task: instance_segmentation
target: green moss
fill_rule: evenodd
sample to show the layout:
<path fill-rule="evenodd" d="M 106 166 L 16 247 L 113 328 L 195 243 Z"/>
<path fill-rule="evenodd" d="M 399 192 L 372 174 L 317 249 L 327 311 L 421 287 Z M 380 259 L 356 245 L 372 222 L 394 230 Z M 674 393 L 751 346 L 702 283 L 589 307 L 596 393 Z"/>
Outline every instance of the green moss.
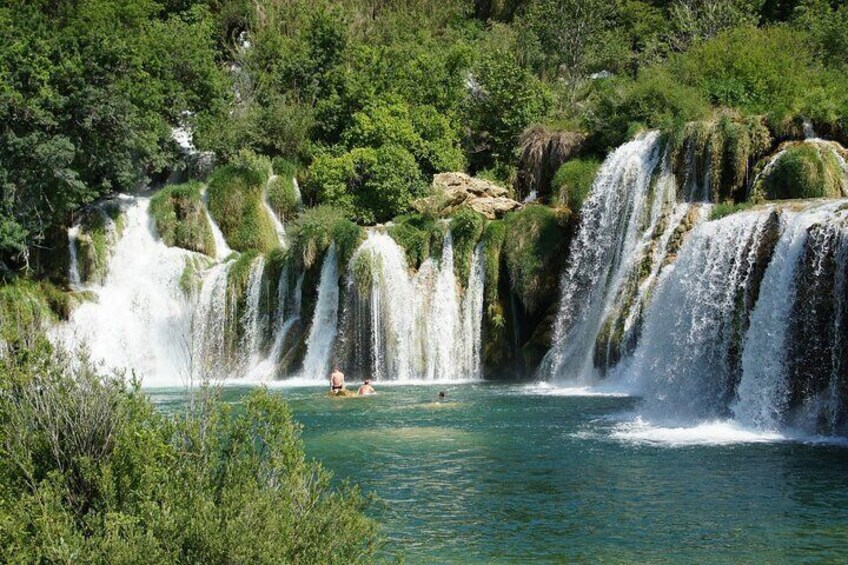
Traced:
<path fill-rule="evenodd" d="M 454 261 L 454 269 L 457 279 L 464 285 L 468 279 L 474 250 L 482 234 L 485 224 L 485 218 L 470 208 L 462 207 L 451 216 L 450 229 L 453 239 Z"/>
<path fill-rule="evenodd" d="M 725 202 L 724 203 L 718 204 L 713 207 L 710 212 L 709 220 L 717 220 L 735 213 L 749 209 L 755 204 L 748 202 L 739 203 Z"/>
<path fill-rule="evenodd" d="M 80 222 L 80 230 L 76 241 L 77 247 L 78 265 L 81 281 L 87 281 L 102 282 L 106 275 L 111 248 L 117 241 L 118 235 L 118 224 L 107 211 L 112 207 L 104 207 L 102 208 L 92 208 L 85 212 Z M 122 216 L 114 216 L 120 220 Z"/>
<path fill-rule="evenodd" d="M 808 143 L 801 143 L 787 148 L 777 161 L 763 180 L 763 189 L 769 200 L 804 198 L 837 198 L 842 196 L 844 174 L 836 155 L 830 147 Z"/>
<path fill-rule="evenodd" d="M 513 290 L 529 312 L 535 311 L 538 306 L 549 302 L 554 296 L 561 257 L 567 248 L 568 238 L 567 224 L 571 214 L 566 211 L 559 211 L 540 205 L 532 205 L 509 215 L 505 218 L 507 228 L 506 239 L 509 243 L 504 248 L 504 254 Z"/>
<path fill-rule="evenodd" d="M 209 211 L 218 224 L 228 243 L 233 249 L 242 252 L 254 249 L 265 254 L 279 245 L 278 239 L 273 223 L 262 202 L 264 186 L 268 179 L 267 170 L 249 166 L 244 164 L 232 164 L 215 169 L 208 187 L 208 201 Z"/>
<path fill-rule="evenodd" d="M 180 289 L 188 296 L 194 295 L 202 287 L 202 275 L 205 270 L 212 266 L 212 260 L 198 256 L 191 256 L 185 258 L 184 268 L 179 281 Z"/>
<path fill-rule="evenodd" d="M 292 225 L 291 236 L 291 251 L 293 259 L 304 269 L 311 269 L 318 259 L 323 256 L 331 243 L 335 243 L 339 262 L 339 273 L 343 271 L 353 253 L 364 237 L 364 231 L 361 227 L 346 219 L 344 213 L 332 206 L 320 206 L 303 211 L 295 220 Z"/>
<path fill-rule="evenodd" d="M 194 182 L 181 185 L 169 186 L 160 190 L 150 201 L 150 211 L 158 233 L 166 245 L 180 247 L 215 257 L 216 251 L 213 233 L 203 206 L 200 183 Z"/>
<path fill-rule="evenodd" d="M 295 163 L 278 156 L 273 161 L 273 171 L 277 177 L 268 185 L 267 194 L 268 202 L 277 215 L 285 221 L 291 220 L 296 216 L 300 198 L 295 183 L 297 168 Z"/>
<path fill-rule="evenodd" d="M 560 204 L 568 206 L 571 210 L 578 212 L 589 193 L 601 164 L 598 160 L 590 158 L 586 159 L 577 158 L 569 161 L 560 166 L 552 181 L 552 190 L 558 195 L 557 199 Z"/>
<path fill-rule="evenodd" d="M 705 178 L 708 182 L 707 193 L 712 202 L 733 200 L 738 201 L 745 199 L 751 165 L 765 154 L 773 145 L 773 139 L 761 116 L 742 116 L 723 109 L 709 119 L 680 125 L 666 132 L 666 137 L 671 153 L 673 168 L 684 191 L 689 190 L 686 182 L 695 179 L 701 184 Z"/>
<path fill-rule="evenodd" d="M 503 304 L 500 297 L 500 280 L 502 251 L 507 232 L 507 226 L 505 220 L 494 220 L 485 226 L 481 239 L 484 261 L 485 284 L 484 295 L 484 313 L 483 344 L 482 351 L 484 360 L 487 366 L 498 366 L 502 364 L 509 350 Z"/>
<path fill-rule="evenodd" d="M 392 225 L 388 227 L 387 232 L 405 251 L 408 264 L 417 270 L 424 261 L 431 257 L 437 258 L 441 256 L 441 249 L 445 231 L 445 226 L 434 216 L 430 214 L 409 214 L 411 215 L 400 216 L 394 219 Z"/>

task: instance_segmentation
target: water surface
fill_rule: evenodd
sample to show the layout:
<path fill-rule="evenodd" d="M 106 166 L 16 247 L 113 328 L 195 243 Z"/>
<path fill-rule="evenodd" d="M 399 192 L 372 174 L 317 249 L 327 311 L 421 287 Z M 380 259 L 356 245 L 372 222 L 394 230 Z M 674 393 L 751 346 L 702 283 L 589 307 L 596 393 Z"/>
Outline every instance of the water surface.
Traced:
<path fill-rule="evenodd" d="M 321 460 L 340 480 L 347 478 L 380 497 L 370 512 L 382 524 L 391 550 L 400 552 L 408 563 L 480 563 L 555 562 L 664 563 L 719 562 L 775 563 L 848 562 L 848 449 L 839 445 L 784 440 L 774 434 L 758 434 L 721 423 L 704 425 L 694 430 L 656 429 L 632 415 L 636 399 L 516 385 L 478 384 L 433 386 L 382 386 L 378 395 L 370 398 L 327 399 L 323 388 L 282 388 L 276 391 L 288 399 L 296 417 L 303 425 L 307 455 Z M 182 403 L 180 391 L 150 391 L 154 401 L 165 408 Z M 249 388 L 226 388 L 224 398 L 235 403 Z M 437 399 L 439 389 L 448 392 L 444 402 Z"/>

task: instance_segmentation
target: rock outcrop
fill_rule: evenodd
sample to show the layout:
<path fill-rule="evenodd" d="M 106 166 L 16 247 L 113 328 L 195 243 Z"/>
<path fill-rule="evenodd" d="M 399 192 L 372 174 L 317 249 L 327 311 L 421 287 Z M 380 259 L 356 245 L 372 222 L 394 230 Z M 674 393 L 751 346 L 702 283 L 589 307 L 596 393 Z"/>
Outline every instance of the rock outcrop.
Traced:
<path fill-rule="evenodd" d="M 472 177 L 463 173 L 449 172 L 434 175 L 433 186 L 433 192 L 430 196 L 418 200 L 413 203 L 413 207 L 420 212 L 428 212 L 440 217 L 447 217 L 461 207 L 469 207 L 489 219 L 498 219 L 508 212 L 521 208 L 521 203 L 509 198 L 509 191 L 505 188 L 484 180 Z"/>

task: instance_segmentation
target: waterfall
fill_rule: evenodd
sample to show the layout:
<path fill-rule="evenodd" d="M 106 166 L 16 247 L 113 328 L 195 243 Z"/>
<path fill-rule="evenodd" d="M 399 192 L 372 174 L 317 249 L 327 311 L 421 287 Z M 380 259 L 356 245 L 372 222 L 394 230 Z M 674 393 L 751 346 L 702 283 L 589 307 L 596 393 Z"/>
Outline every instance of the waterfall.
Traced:
<path fill-rule="evenodd" d="M 260 256 L 255 259 L 251 265 L 247 285 L 245 301 L 245 308 L 240 321 L 243 333 L 239 349 L 239 368 L 243 374 L 260 361 L 262 338 L 267 319 L 263 314 L 260 303 L 262 295 L 262 286 L 265 263 L 264 258 Z"/>
<path fill-rule="evenodd" d="M 193 341 L 191 377 L 198 382 L 208 382 L 223 378 L 229 370 L 227 335 L 229 321 L 233 317 L 228 308 L 227 293 L 227 282 L 233 261 L 215 265 L 204 279 L 197 301 L 197 305 L 191 316 L 191 333 Z"/>
<path fill-rule="evenodd" d="M 307 341 L 307 351 L 303 366 L 303 376 L 320 382 L 329 378 L 332 351 L 337 332 L 339 300 L 338 269 L 335 244 L 331 244 L 324 259 L 321 271 L 316 305 L 312 323 Z"/>
<path fill-rule="evenodd" d="M 796 285 L 802 254 L 805 250 L 810 227 L 829 220 L 841 203 L 824 206 L 801 212 L 786 212 L 784 220 L 785 226 L 763 280 L 759 299 L 751 316 L 751 326 L 745 338 L 743 357 L 743 376 L 738 388 L 738 400 L 733 407 L 734 416 L 742 422 L 763 429 L 778 429 L 783 421 L 790 401 L 788 376 L 787 333 L 793 304 L 796 298 Z"/>
<path fill-rule="evenodd" d="M 728 417 L 745 426 L 768 431 L 794 429 L 806 433 L 844 433 L 848 424 L 842 400 L 848 392 L 844 330 L 848 317 L 845 307 L 848 270 L 848 212 L 845 201 L 781 209 L 771 206 L 696 225 L 681 248 L 676 261 L 660 277 L 646 313 L 642 334 L 634 354 L 617 368 L 613 377 L 627 383 L 643 397 L 642 414 L 653 422 L 690 425 Z"/>
<path fill-rule="evenodd" d="M 617 372 L 634 383 L 643 396 L 645 412 L 652 418 L 686 422 L 727 415 L 727 403 L 732 397 L 738 377 L 738 362 L 734 362 L 734 349 L 741 344 L 746 312 L 745 305 L 753 302 L 760 262 L 769 230 L 771 214 L 767 211 L 732 215 L 719 221 L 703 223 L 694 229 L 683 246 L 676 262 L 667 270 L 659 283 L 647 312 L 639 345 L 630 362 L 623 364 Z"/>
<path fill-rule="evenodd" d="M 581 226 L 571 245 L 569 256 L 570 262 L 561 282 L 560 306 L 555 326 L 553 347 L 546 357 L 543 367 L 550 377 L 588 380 L 592 374 L 592 360 L 595 343 L 606 313 L 634 259 L 638 245 L 657 223 L 661 207 L 648 208 L 649 190 L 653 173 L 659 159 L 659 133 L 652 132 L 620 147 L 607 158 L 594 181 L 591 192 L 581 211 Z M 644 226 L 646 213 L 650 215 L 648 229 L 640 234 L 640 227 Z"/>
<path fill-rule="evenodd" d="M 272 182 L 278 178 L 277 175 L 270 175 L 263 192 L 262 203 L 268 215 L 272 221 L 275 229 L 280 246 L 284 248 L 287 247 L 287 239 L 285 227 L 273 209 L 268 200 L 268 189 Z"/>
<path fill-rule="evenodd" d="M 463 291 L 457 283 L 454 270 L 453 239 L 450 233 L 445 234 L 441 259 L 427 258 L 416 272 L 411 273 L 403 249 L 387 234 L 372 231 L 351 259 L 347 283 L 353 297 L 344 314 L 350 319 L 356 348 L 370 350 L 368 358 L 359 357 L 360 371 L 378 380 L 409 380 L 454 381 L 480 378 L 482 374 L 480 358 L 484 279 L 483 253 L 480 245 L 474 251 L 469 279 Z"/>
<path fill-rule="evenodd" d="M 484 302 L 485 274 L 483 248 L 482 244 L 478 244 L 474 251 L 469 279 L 462 301 L 461 312 L 461 337 L 459 351 L 458 373 L 466 378 L 479 379 L 483 378 L 481 359 L 482 335 L 482 321 Z"/>
<path fill-rule="evenodd" d="M 82 287 L 82 283 L 79 271 L 78 256 L 78 241 L 80 226 L 77 224 L 68 229 L 69 267 L 68 277 L 71 290 L 78 290 Z"/>
<path fill-rule="evenodd" d="M 208 208 L 208 196 L 205 190 L 204 191 L 202 197 L 204 212 L 212 233 L 215 245 L 215 257 L 218 261 L 222 261 L 235 252 L 228 246 L 228 245 L 220 228 L 217 223 L 211 215 Z"/>
<path fill-rule="evenodd" d="M 190 333 L 187 300 L 179 288 L 179 280 L 190 252 L 166 246 L 156 238 L 151 220 L 148 215 L 149 198 L 136 198 L 121 202 L 126 207 L 124 232 L 114 245 L 105 279 L 101 282 L 90 282 L 86 288 L 96 296 L 95 300 L 82 303 L 72 313 L 69 321 L 54 328 L 53 339 L 69 348 L 77 348 L 85 342 L 93 359 L 103 362 L 107 368 L 132 372 L 145 379 L 146 384 L 185 382 L 187 378 L 188 359 L 190 355 Z"/>

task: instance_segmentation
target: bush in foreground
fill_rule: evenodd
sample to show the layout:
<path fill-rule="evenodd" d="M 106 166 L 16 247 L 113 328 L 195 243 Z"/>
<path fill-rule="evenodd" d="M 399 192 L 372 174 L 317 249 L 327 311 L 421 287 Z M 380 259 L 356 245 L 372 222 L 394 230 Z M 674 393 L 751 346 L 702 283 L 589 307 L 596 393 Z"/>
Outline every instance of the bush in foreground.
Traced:
<path fill-rule="evenodd" d="M 374 525 L 363 513 L 365 501 L 354 487 L 331 488 L 329 473 L 305 458 L 299 431 L 285 402 L 261 388 L 250 394 L 236 411 L 216 399 L 215 390 L 202 389 L 180 414 L 166 415 L 156 410 L 137 386 L 127 388 L 122 378 L 100 376 L 84 358 L 72 365 L 52 354 L 43 342 L 35 353 L 3 360 L 0 376 L 0 561 L 10 563 L 353 563 L 370 561 L 377 547 Z"/>

